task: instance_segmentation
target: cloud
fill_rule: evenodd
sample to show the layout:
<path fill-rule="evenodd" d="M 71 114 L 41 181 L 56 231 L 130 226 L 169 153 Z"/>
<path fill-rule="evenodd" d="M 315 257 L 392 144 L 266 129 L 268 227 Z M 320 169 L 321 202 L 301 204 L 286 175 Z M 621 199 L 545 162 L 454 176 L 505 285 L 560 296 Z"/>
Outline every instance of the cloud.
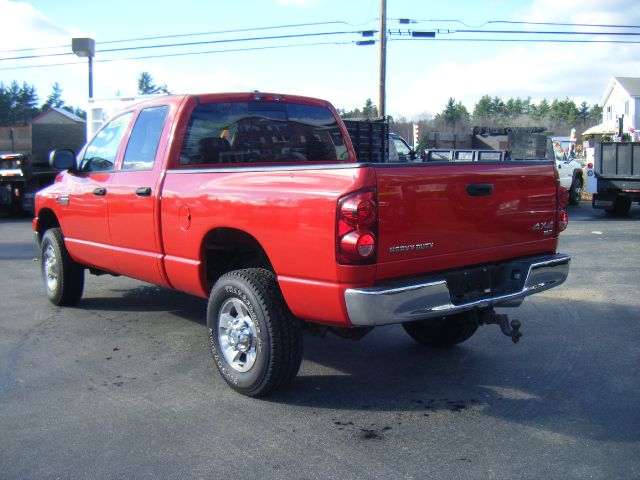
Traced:
<path fill-rule="evenodd" d="M 539 22 L 578 23 L 597 24 L 637 25 L 637 0 L 609 0 L 605 3 L 601 0 L 535 0 L 525 13 L 525 17 L 530 21 Z"/>
<path fill-rule="evenodd" d="M 500 48 L 487 44 L 483 54 L 459 56 L 419 72 L 405 89 L 388 92 L 388 101 L 392 115 L 395 111 L 411 116 L 426 111 L 434 114 L 442 111 L 449 96 L 464 104 L 471 112 L 482 95 L 498 96 L 505 100 L 514 97 L 531 97 L 535 103 L 545 97 L 550 100 L 568 97 L 577 102 L 586 101 L 591 105 L 598 102 L 612 76 L 640 76 L 640 65 L 637 46 L 630 44 L 580 43 L 537 43 L 527 44 L 514 42 L 513 47 L 505 50 L 504 43 Z M 637 8 L 637 0 L 612 0 L 605 4 L 599 0 L 568 0 L 561 2 L 554 0 L 536 0 L 523 16 L 518 19 L 534 22 L 583 23 L 617 25 L 640 25 L 640 12 Z M 599 30 L 594 27 L 570 27 L 554 26 L 554 30 L 564 29 Z M 621 29 L 605 28 L 609 31 L 625 31 Z M 489 54 L 492 50 L 496 51 L 495 55 Z"/>
<path fill-rule="evenodd" d="M 71 33 L 66 29 L 59 26 L 52 20 L 46 17 L 27 2 L 14 2 L 6 0 L 0 0 L 0 10 L 5 20 L 2 22 L 3 50 L 15 49 L 32 47 L 34 45 L 50 45 L 51 40 L 60 44 L 63 37 L 67 43 Z M 29 32 L 28 36 L 25 32 Z"/>
<path fill-rule="evenodd" d="M 71 37 L 93 36 L 76 28 L 63 26 L 43 14 L 27 2 L 0 0 L 2 42 L 3 57 L 12 57 L 44 54 L 72 54 L 67 56 L 46 57 L 4 62 L 2 66 L 7 69 L 0 72 L 0 82 L 7 84 L 18 77 L 18 82 L 32 84 L 36 87 L 41 103 L 50 92 L 52 84 L 62 78 L 63 100 L 73 105 L 82 105 L 86 97 L 87 65 L 71 53 Z M 32 68 L 10 70 L 11 66 L 42 65 L 54 63 L 81 63 L 76 66 L 55 67 L 46 69 Z M 49 47 L 46 51 L 38 50 L 19 50 L 32 48 Z"/>
<path fill-rule="evenodd" d="M 169 68 L 160 62 L 138 61 L 124 61 L 120 62 L 96 63 L 95 68 L 95 76 L 97 83 L 97 89 L 104 93 L 102 97 L 114 97 L 118 92 L 122 97 L 137 96 L 137 79 L 142 72 L 149 72 L 155 85 L 166 84 L 169 90 L 174 94 L 189 93 L 199 93 L 250 90 L 255 89 L 256 80 L 247 74 L 242 75 L 225 69 L 204 69 L 197 75 L 179 68 Z"/>

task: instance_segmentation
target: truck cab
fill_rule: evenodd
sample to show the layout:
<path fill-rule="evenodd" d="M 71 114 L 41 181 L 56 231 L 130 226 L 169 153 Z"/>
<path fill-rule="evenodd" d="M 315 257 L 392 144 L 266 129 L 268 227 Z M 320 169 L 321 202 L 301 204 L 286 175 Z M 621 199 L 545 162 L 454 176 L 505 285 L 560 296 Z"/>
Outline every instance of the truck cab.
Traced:
<path fill-rule="evenodd" d="M 389 162 L 405 162 L 414 161 L 416 158 L 416 153 L 401 136 L 394 133 L 389 133 Z"/>

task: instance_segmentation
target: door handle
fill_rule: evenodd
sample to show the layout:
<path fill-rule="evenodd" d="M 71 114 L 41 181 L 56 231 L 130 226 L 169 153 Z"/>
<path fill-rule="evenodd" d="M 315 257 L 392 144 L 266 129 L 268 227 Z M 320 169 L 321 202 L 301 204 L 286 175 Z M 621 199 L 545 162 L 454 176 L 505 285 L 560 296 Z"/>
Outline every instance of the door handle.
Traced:
<path fill-rule="evenodd" d="M 143 196 L 141 197 L 150 196 L 152 192 L 152 189 L 149 187 L 138 187 L 135 192 L 137 196 Z"/>
<path fill-rule="evenodd" d="M 467 193 L 471 196 L 490 196 L 493 192 L 493 184 L 468 184 L 467 187 Z"/>
<path fill-rule="evenodd" d="M 107 192 L 106 188 L 100 187 L 93 189 L 93 194 L 97 196 L 105 196 Z"/>

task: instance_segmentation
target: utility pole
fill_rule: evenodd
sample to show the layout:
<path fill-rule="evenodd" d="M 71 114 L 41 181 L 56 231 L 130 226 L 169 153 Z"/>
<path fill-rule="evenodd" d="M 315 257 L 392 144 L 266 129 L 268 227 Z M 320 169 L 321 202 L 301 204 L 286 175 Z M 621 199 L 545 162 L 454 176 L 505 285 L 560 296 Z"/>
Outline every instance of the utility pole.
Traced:
<path fill-rule="evenodd" d="M 379 113 L 382 118 L 384 118 L 386 114 L 386 46 L 387 39 L 386 16 L 386 0 L 381 0 L 380 23 L 380 69 L 379 92 Z"/>

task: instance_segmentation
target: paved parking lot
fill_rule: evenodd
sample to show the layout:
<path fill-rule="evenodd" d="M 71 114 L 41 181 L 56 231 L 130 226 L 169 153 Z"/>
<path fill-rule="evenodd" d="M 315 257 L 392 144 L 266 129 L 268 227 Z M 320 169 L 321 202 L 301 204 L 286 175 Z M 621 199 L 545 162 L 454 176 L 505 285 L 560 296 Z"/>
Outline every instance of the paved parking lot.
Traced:
<path fill-rule="evenodd" d="M 452 350 L 432 351 L 416 346 L 399 326 L 379 328 L 358 343 L 334 337 L 305 337 L 305 352 L 300 374 L 289 389 L 266 400 L 249 399 L 232 392 L 218 377 L 208 353 L 204 323 L 205 301 L 125 278 L 87 276 L 85 295 L 76 308 L 57 308 L 48 303 L 43 291 L 29 219 L 0 218 L 0 264 L 3 293 L 0 326 L 0 477 L 8 479 L 79 478 L 260 478 L 314 479 L 335 478 L 541 479 L 640 479 L 640 299 L 637 291 L 640 267 L 640 207 L 634 206 L 628 218 L 613 218 L 584 204 L 570 209 L 571 224 L 561 239 L 561 251 L 573 255 L 571 276 L 564 286 L 526 300 L 512 315 L 522 321 L 523 340 L 515 346 L 493 326 L 483 327 L 471 340 Z"/>

